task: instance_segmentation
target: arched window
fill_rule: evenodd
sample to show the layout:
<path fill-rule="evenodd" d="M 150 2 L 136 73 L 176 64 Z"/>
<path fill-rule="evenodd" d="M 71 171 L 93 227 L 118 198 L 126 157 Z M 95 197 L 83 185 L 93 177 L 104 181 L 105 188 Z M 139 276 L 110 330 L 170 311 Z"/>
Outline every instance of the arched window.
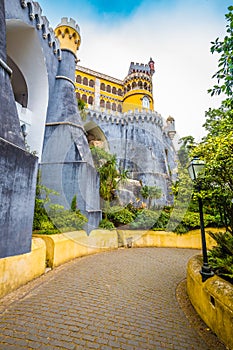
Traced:
<path fill-rule="evenodd" d="M 118 95 L 121 96 L 122 96 L 122 91 L 119 87 L 118 91 Z"/>
<path fill-rule="evenodd" d="M 111 104 L 108 100 L 106 103 L 106 109 L 111 109 Z"/>
<path fill-rule="evenodd" d="M 148 108 L 149 110 L 150 106 L 150 102 L 148 97 L 146 96 L 144 96 L 142 100 L 142 105 L 144 108 Z"/>
<path fill-rule="evenodd" d="M 81 81 L 81 76 L 79 75 L 77 75 L 76 80 L 77 83 L 81 83 L 82 79 Z"/>
<path fill-rule="evenodd" d="M 102 91 L 105 91 L 105 84 L 103 83 L 101 83 L 100 88 Z"/>
<path fill-rule="evenodd" d="M 94 80 L 91 79 L 89 82 L 89 86 L 92 87 L 94 87 Z"/>
<path fill-rule="evenodd" d="M 86 103 L 87 103 L 87 97 L 84 93 L 82 96 L 82 100 Z"/>
<path fill-rule="evenodd" d="M 129 83 L 127 86 L 127 92 L 131 90 L 131 87 Z"/>
<path fill-rule="evenodd" d="M 147 90 L 147 83 L 145 81 L 144 85 L 144 89 Z"/>
<path fill-rule="evenodd" d="M 80 99 L 80 93 L 78 92 L 76 92 L 76 98 L 79 99 Z"/>
<path fill-rule="evenodd" d="M 137 85 L 136 82 L 133 82 L 132 85 L 132 89 L 135 89 Z"/>
<path fill-rule="evenodd" d="M 116 103 L 112 103 L 112 110 L 115 111 L 116 111 Z"/>
<path fill-rule="evenodd" d="M 117 110 L 118 112 L 122 112 L 122 106 L 119 104 L 117 108 Z"/>
<path fill-rule="evenodd" d="M 93 105 L 93 98 L 94 97 L 90 96 L 88 98 L 88 104 Z"/>
<path fill-rule="evenodd" d="M 110 93 L 111 93 L 111 86 L 109 85 L 107 85 L 106 91 Z"/>
<path fill-rule="evenodd" d="M 85 76 L 83 79 L 83 85 L 88 85 L 88 80 Z"/>
<path fill-rule="evenodd" d="M 140 82 L 139 80 L 138 85 L 139 89 L 142 89 L 142 85 L 143 85 L 141 80 Z"/>
<path fill-rule="evenodd" d="M 112 89 L 112 93 L 115 94 L 117 93 L 116 88 L 117 87 L 113 87 Z"/>
<path fill-rule="evenodd" d="M 102 100 L 100 100 L 100 106 L 101 108 L 105 108 L 105 102 L 102 98 Z"/>

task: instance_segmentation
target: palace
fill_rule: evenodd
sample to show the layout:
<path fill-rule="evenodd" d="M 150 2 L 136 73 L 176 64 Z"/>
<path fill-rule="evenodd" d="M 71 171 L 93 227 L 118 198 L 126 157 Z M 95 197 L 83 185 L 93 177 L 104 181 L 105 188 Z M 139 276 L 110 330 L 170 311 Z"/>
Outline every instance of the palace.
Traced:
<path fill-rule="evenodd" d="M 119 195 L 123 205 L 136 198 L 135 187 L 144 185 L 161 187 L 163 195 L 156 204 L 163 205 L 171 202 L 170 187 L 176 167 L 176 154 L 172 140 L 175 133 L 174 119 L 170 116 L 166 121 L 154 109 L 152 77 L 154 73 L 154 62 L 151 58 L 147 64 L 131 63 L 126 76 L 123 81 L 78 65 L 77 51 L 81 42 L 80 28 L 73 19 L 63 18 L 54 30 L 50 27 L 48 19 L 43 14 L 39 3 L 31 0 L 6 0 L 0 4 L 0 22 L 2 30 L 0 34 L 0 82 L 2 87 L 0 97 L 0 117 L 1 167 L 0 180 L 4 189 L 0 201 L 0 217 L 2 225 L 0 241 L 5 243 L 0 247 L 0 258 L 25 253 L 31 250 L 31 236 L 37 168 L 37 160 L 41 171 L 42 183 L 60 194 L 57 198 L 52 198 L 53 202 L 69 208 L 74 194 L 78 197 L 79 210 L 88 217 L 87 233 L 97 227 L 101 218 L 99 191 L 99 176 L 95 169 L 89 145 L 100 146 L 116 156 L 118 167 L 128 172 L 130 186 L 122 189 Z M 85 118 L 81 117 L 78 105 L 79 99 L 85 103 Z M 38 159 L 33 155 L 36 151 Z"/>

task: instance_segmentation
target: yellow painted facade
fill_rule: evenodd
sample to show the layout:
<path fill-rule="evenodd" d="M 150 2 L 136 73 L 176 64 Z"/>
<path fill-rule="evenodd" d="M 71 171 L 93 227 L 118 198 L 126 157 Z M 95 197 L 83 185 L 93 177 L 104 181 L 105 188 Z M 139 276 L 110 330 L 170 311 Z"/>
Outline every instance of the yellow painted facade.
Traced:
<path fill-rule="evenodd" d="M 149 65 L 137 64 L 130 63 L 136 67 L 135 72 L 132 69 L 124 80 L 125 81 L 117 79 L 81 66 L 77 66 L 76 71 L 76 80 L 75 82 L 77 99 L 80 99 L 84 101 L 90 109 L 102 109 L 111 111 L 111 113 L 118 112 L 122 113 L 137 109 L 138 111 L 145 110 L 149 110 L 153 111 L 154 107 L 152 77 L 153 73 L 149 67 Z"/>
<path fill-rule="evenodd" d="M 80 99 L 85 102 L 89 109 L 102 109 L 111 111 L 113 113 L 117 112 L 122 113 L 135 110 L 154 110 L 152 77 L 154 73 L 154 62 L 151 58 L 148 64 L 140 64 L 131 62 L 128 74 L 124 80 L 117 79 L 112 77 L 81 66 L 77 65 L 76 70 L 76 77 L 75 82 L 77 99 Z M 55 32 L 56 37 L 59 39 L 61 49 L 69 50 L 75 54 L 79 48 L 81 42 L 81 38 L 79 28 L 72 19 L 62 18 L 61 23 L 56 27 Z"/>

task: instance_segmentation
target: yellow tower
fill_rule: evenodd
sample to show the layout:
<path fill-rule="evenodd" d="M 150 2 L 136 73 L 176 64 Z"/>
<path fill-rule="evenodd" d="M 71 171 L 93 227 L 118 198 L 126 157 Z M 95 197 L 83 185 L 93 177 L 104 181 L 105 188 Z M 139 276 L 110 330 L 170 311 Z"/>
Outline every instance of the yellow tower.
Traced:
<path fill-rule="evenodd" d="M 131 62 L 128 74 L 124 81 L 124 88 L 123 109 L 123 113 L 128 111 L 137 109 L 142 110 L 154 110 L 153 92 L 152 78 L 154 71 L 154 62 L 151 58 L 148 64 L 143 64 L 135 63 Z"/>
<path fill-rule="evenodd" d="M 60 24 L 55 28 L 55 34 L 57 38 L 58 38 L 60 42 L 60 46 L 62 50 L 67 50 L 71 51 L 76 57 L 76 53 L 79 48 L 81 41 L 80 30 L 74 19 L 70 18 L 69 22 L 67 17 L 63 17 Z"/>

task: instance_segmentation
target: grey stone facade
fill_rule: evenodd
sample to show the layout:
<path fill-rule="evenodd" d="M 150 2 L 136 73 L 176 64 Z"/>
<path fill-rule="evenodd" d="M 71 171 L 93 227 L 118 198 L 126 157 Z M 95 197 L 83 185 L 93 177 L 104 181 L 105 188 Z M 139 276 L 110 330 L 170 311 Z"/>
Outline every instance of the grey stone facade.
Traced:
<path fill-rule="evenodd" d="M 1 88 L 0 97 L 0 194 L 0 258 L 29 252 L 31 248 L 31 238 L 35 193 L 37 166 L 37 158 L 26 151 L 21 131 L 11 84 L 11 70 L 6 61 L 6 31 L 4 2 L 0 3 L 0 25 L 1 29 L 0 34 L 0 84 Z"/>

